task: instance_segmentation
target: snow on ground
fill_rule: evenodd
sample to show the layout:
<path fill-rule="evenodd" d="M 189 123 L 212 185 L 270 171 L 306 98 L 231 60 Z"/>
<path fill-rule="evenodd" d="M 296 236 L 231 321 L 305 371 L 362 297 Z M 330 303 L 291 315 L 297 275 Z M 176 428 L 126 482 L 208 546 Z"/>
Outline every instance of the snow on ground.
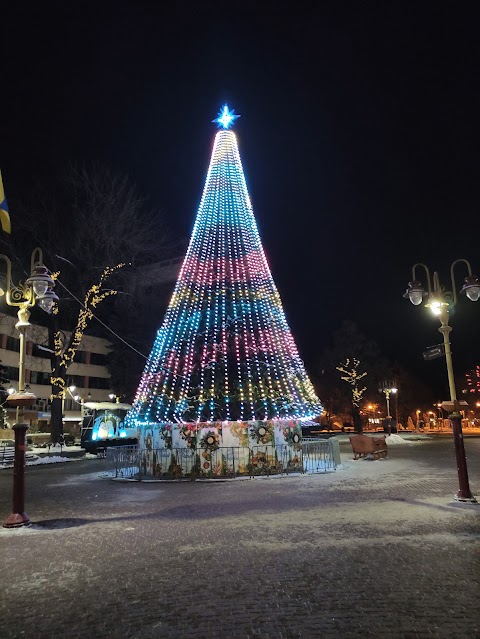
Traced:
<path fill-rule="evenodd" d="M 51 455 L 53 456 L 39 457 L 32 459 L 27 459 L 25 465 L 30 466 L 46 464 L 51 464 L 55 463 L 64 462 L 78 461 L 80 459 L 65 457 L 58 455 Z M 13 468 L 13 463 L 6 464 L 0 464 L 0 469 L 4 469 Z"/>
<path fill-rule="evenodd" d="M 83 450 L 80 446 L 75 445 L 69 446 L 56 444 L 56 445 L 45 446 L 45 447 L 30 446 L 29 449 L 36 454 L 55 453 L 60 452 L 79 452 Z"/>
<path fill-rule="evenodd" d="M 431 441 L 432 437 L 428 434 L 420 434 L 412 432 L 403 432 L 400 434 L 392 434 L 386 436 L 386 441 L 388 445 L 405 444 L 417 444 L 426 441 Z M 349 443 L 349 435 L 340 434 L 342 435 L 336 435 L 336 439 L 342 444 Z M 381 437 L 386 433 L 379 432 L 364 431 L 364 435 L 376 437 Z"/>
<path fill-rule="evenodd" d="M 61 447 L 59 446 L 51 446 L 50 449 L 39 447 L 29 447 L 26 460 L 26 466 L 58 463 L 65 462 L 78 461 L 86 459 L 98 459 L 97 455 L 86 453 L 83 455 L 76 457 L 67 457 L 62 454 L 66 452 L 84 452 L 82 448 L 78 446 L 65 446 Z M 0 469 L 6 469 L 13 468 L 13 458 L 4 464 L 0 463 Z M 29 456 L 34 457 L 29 459 Z"/>
<path fill-rule="evenodd" d="M 406 444 L 410 445 L 412 444 L 421 443 L 421 440 L 405 439 L 400 436 L 401 435 L 395 434 L 391 434 L 386 437 L 386 442 L 388 446 L 393 445 L 401 445 Z"/>
<path fill-rule="evenodd" d="M 40 457 L 37 459 L 32 461 L 28 461 L 26 465 L 32 465 L 49 464 L 53 463 L 66 462 L 75 461 L 75 458 L 64 457 L 57 455 L 53 455 L 45 457 Z"/>
<path fill-rule="evenodd" d="M 69 461 L 83 459 L 98 459 L 97 454 L 86 453 L 82 447 L 78 446 L 64 446 L 56 445 L 54 446 L 50 446 L 50 448 L 32 447 L 31 450 L 34 454 L 43 456 L 42 458 L 46 460 L 60 456 L 62 461 Z M 84 453 L 81 456 L 72 458 L 61 457 L 62 453 L 72 453 L 70 452 Z M 53 462 L 44 461 L 43 463 L 55 463 L 57 459 Z"/>

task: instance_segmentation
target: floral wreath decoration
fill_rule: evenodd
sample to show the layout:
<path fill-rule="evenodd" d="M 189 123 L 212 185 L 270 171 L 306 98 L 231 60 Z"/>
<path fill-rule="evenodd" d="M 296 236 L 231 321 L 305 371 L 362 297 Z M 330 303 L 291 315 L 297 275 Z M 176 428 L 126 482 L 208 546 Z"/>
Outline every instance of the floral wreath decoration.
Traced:
<path fill-rule="evenodd" d="M 184 424 L 180 429 L 180 434 L 182 438 L 186 441 L 189 448 L 196 448 L 197 434 L 197 428 L 195 424 Z"/>
<path fill-rule="evenodd" d="M 166 448 L 171 448 L 173 440 L 172 426 L 168 424 L 164 424 L 160 431 L 160 435 L 163 440 L 165 443 Z"/>
<path fill-rule="evenodd" d="M 273 438 L 271 428 L 261 423 L 257 426 L 252 426 L 251 431 L 252 436 L 256 439 L 257 443 L 262 444 L 267 444 L 271 442 Z"/>
<path fill-rule="evenodd" d="M 200 441 L 200 446 L 204 449 L 209 451 L 213 451 L 217 450 L 220 446 L 219 441 L 219 435 L 214 431 L 209 431 L 204 434 Z"/>
<path fill-rule="evenodd" d="M 301 437 L 299 433 L 294 430 L 290 427 L 286 427 L 288 428 L 283 429 L 283 434 L 286 442 L 288 443 L 299 444 L 301 440 Z"/>

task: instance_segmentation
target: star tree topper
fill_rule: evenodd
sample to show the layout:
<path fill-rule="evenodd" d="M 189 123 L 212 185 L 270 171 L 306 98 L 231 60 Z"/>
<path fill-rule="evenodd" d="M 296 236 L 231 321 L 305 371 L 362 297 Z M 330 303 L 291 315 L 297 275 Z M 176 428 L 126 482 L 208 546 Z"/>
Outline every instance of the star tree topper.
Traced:
<path fill-rule="evenodd" d="M 235 115 L 234 110 L 230 111 L 226 103 L 220 110 L 217 118 L 211 121 L 217 124 L 219 128 L 228 129 L 240 115 Z"/>

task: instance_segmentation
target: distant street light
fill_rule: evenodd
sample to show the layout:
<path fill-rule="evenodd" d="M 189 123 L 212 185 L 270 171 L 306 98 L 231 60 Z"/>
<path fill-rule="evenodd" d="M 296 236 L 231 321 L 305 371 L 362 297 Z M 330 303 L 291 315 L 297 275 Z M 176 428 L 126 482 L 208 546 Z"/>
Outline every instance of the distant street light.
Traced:
<path fill-rule="evenodd" d="M 62 394 L 62 422 L 65 418 L 66 414 L 65 404 L 67 397 L 67 390 L 70 395 L 71 398 L 74 399 L 73 393 L 76 391 L 76 386 L 72 384 L 67 387 L 64 387 Z M 63 445 L 63 437 L 61 440 L 61 445 Z"/>
<path fill-rule="evenodd" d="M 16 327 L 20 334 L 19 373 L 18 391 L 11 392 L 7 399 L 7 403 L 20 409 L 19 416 L 17 422 L 13 427 L 15 434 L 15 444 L 13 480 L 13 512 L 2 526 L 7 527 L 18 527 L 31 523 L 24 511 L 25 475 L 25 443 L 28 424 L 24 422 L 24 407 L 33 404 L 36 398 L 34 394 L 26 390 L 25 379 L 26 335 L 27 331 L 30 326 L 29 319 L 30 313 L 29 309 L 37 303 L 40 308 L 49 314 L 58 298 L 52 290 L 55 284 L 43 262 L 43 255 L 41 249 L 35 248 L 31 256 L 31 276 L 24 282 L 20 282 L 17 286 L 12 283 L 11 275 L 12 265 L 10 259 L 4 255 L 0 256 L 6 264 L 6 291 L 1 290 L 1 295 L 5 294 L 6 301 L 9 306 L 18 307 Z"/>
<path fill-rule="evenodd" d="M 78 404 L 80 405 L 80 412 L 82 424 L 83 426 L 83 420 L 85 412 L 84 409 L 84 405 L 85 401 L 83 397 L 77 394 L 76 395 L 72 395 L 73 400 Z M 91 396 L 92 395 L 88 394 L 88 400 L 90 400 Z"/>
<path fill-rule="evenodd" d="M 440 403 L 435 404 L 435 405 L 438 411 L 438 420 L 439 426 L 443 428 L 443 413 L 442 404 Z"/>
<path fill-rule="evenodd" d="M 443 402 L 442 406 L 450 413 L 449 417 L 452 424 L 459 482 L 459 489 L 454 499 L 471 503 L 478 503 L 470 491 L 461 420 L 460 406 L 467 404 L 457 400 L 449 335 L 452 329 L 449 325 L 449 309 L 457 303 L 457 297 L 454 273 L 455 266 L 462 261 L 466 265 L 468 273 L 460 293 L 464 294 L 472 301 L 477 301 L 480 297 L 480 284 L 477 277 L 473 275 L 470 263 L 465 259 L 457 259 L 451 265 L 450 270 L 452 290 L 448 291 L 440 285 L 438 273 L 434 271 L 433 278 L 433 290 L 431 283 L 430 272 L 427 266 L 421 263 L 415 264 L 412 269 L 412 279 L 404 295 L 415 305 L 420 305 L 426 296 L 426 302 L 425 307 L 430 308 L 433 313 L 439 317 L 441 326 L 438 330 L 443 336 L 444 342 L 443 346 L 446 362 L 450 394 L 450 402 Z M 416 276 L 417 267 L 423 268 L 426 274 L 428 287 L 428 292 L 424 290 L 421 283 Z"/>

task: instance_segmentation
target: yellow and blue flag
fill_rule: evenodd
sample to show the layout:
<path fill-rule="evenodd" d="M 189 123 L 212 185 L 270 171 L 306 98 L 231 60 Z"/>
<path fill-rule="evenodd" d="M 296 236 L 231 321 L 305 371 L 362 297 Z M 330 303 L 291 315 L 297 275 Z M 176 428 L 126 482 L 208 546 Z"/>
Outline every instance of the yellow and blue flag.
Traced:
<path fill-rule="evenodd" d="M 0 223 L 3 231 L 9 234 L 11 233 L 11 225 L 9 213 L 8 206 L 4 192 L 3 184 L 2 180 L 1 171 L 0 172 Z"/>

